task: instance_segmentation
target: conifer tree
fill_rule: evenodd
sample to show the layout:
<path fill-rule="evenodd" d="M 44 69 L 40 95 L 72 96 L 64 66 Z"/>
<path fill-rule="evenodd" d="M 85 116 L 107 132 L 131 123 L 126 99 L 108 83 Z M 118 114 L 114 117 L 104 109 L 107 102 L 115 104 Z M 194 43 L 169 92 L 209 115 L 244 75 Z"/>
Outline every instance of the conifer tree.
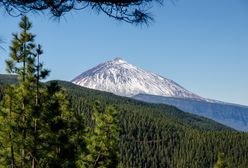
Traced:
<path fill-rule="evenodd" d="M 8 73 L 18 74 L 19 83 L 17 85 L 9 86 L 6 91 L 0 106 L 0 167 L 19 167 L 23 168 L 30 167 L 34 168 L 39 167 L 75 167 L 77 162 L 77 167 L 117 167 L 118 163 L 118 137 L 117 114 L 114 108 L 110 106 L 103 110 L 97 102 L 92 117 L 95 124 L 94 130 L 90 131 L 83 137 L 84 124 L 82 113 L 71 113 L 70 103 L 66 95 L 64 90 L 60 88 L 56 82 L 51 82 L 46 87 L 41 85 L 41 80 L 48 76 L 49 71 L 43 68 L 43 64 L 40 61 L 40 57 L 43 53 L 40 45 L 34 43 L 34 35 L 29 32 L 32 26 L 27 17 L 23 16 L 19 25 L 21 29 L 21 33 L 13 34 L 13 40 L 10 49 L 10 58 L 6 61 Z M 76 160 L 80 154 L 84 159 Z M 85 140 L 88 144 L 85 150 Z"/>
<path fill-rule="evenodd" d="M 41 85 L 41 80 L 46 78 L 50 71 L 44 69 L 39 57 L 42 55 L 42 51 L 41 46 L 34 43 L 34 35 L 28 32 L 32 25 L 25 15 L 20 22 L 21 34 L 13 34 L 12 46 L 10 48 L 10 59 L 6 61 L 7 67 L 7 71 L 18 75 L 19 84 L 15 86 L 11 86 L 6 90 L 4 98 L 1 102 L 0 115 L 0 167 L 19 167 L 23 168 L 32 166 L 32 168 L 41 167 L 75 167 L 75 160 L 77 152 L 77 147 L 83 143 L 80 132 L 83 128 L 80 116 L 73 115 L 69 108 L 69 102 L 63 90 L 55 84 L 51 83 L 46 88 Z"/>
<path fill-rule="evenodd" d="M 42 113 L 40 118 L 41 122 L 42 130 L 42 136 L 40 139 L 42 146 L 45 147 L 43 151 L 46 154 L 42 156 L 45 158 L 41 161 L 47 164 L 48 167 L 64 167 L 71 168 L 75 167 L 75 164 L 78 152 L 79 147 L 82 146 L 83 141 L 82 136 L 82 131 L 84 127 L 82 120 L 82 116 L 75 116 L 71 111 L 69 105 L 68 97 L 66 96 L 65 92 L 62 88 L 58 86 L 57 82 L 50 82 L 41 98 L 42 106 Z"/>
<path fill-rule="evenodd" d="M 27 161 L 31 158 L 36 157 L 30 154 L 33 154 L 28 150 L 29 142 L 32 138 L 27 136 L 30 128 L 30 124 L 32 121 L 32 113 L 34 102 L 34 94 L 32 91 L 33 86 L 33 82 L 35 79 L 33 75 L 35 71 L 34 66 L 34 60 L 35 62 L 34 53 L 35 49 L 34 38 L 35 36 L 29 32 L 32 26 L 27 17 L 23 16 L 19 25 L 21 30 L 21 34 L 13 34 L 12 44 L 10 48 L 10 59 L 6 61 L 7 67 L 7 72 L 17 74 L 21 85 L 14 87 L 15 95 L 19 101 L 11 101 L 11 106 L 8 107 L 11 118 L 9 123 L 14 123 L 15 127 L 8 127 L 11 128 L 5 131 L 11 135 L 13 132 L 15 139 L 15 141 L 19 149 L 15 149 L 20 156 L 20 158 L 15 160 L 20 161 L 20 167 L 27 167 Z M 6 99 L 11 96 L 11 91 L 9 90 L 6 95 Z M 14 167 L 13 162 L 14 160 L 13 153 L 16 153 L 11 151 L 12 155 L 11 163 Z M 15 148 L 11 144 L 11 149 Z M 10 135 L 10 141 L 13 141 Z M 13 103 L 15 104 L 15 109 L 14 107 Z M 15 118 L 11 117 L 15 115 Z"/>
<path fill-rule="evenodd" d="M 228 164 L 226 162 L 224 158 L 224 153 L 219 153 L 218 155 L 218 159 L 216 165 L 215 163 L 214 168 L 228 168 Z"/>
<path fill-rule="evenodd" d="M 94 110 L 92 116 L 92 120 L 96 123 L 92 131 L 89 127 L 85 135 L 86 151 L 80 157 L 77 162 L 77 167 L 80 168 L 102 168 L 113 167 L 113 168 L 118 166 L 118 160 L 119 156 L 118 149 L 118 128 L 117 123 L 118 123 L 116 110 L 112 106 L 108 106 L 105 110 L 101 110 L 99 102 L 95 102 Z"/>

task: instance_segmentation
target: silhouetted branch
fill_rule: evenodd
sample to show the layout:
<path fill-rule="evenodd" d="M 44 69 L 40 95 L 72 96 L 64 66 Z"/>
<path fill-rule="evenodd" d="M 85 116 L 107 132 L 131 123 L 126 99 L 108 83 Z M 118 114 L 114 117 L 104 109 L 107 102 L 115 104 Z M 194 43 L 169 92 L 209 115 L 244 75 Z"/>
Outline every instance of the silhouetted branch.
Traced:
<path fill-rule="evenodd" d="M 72 10 L 82 10 L 86 8 L 90 8 L 99 12 L 102 12 L 111 17 L 118 20 L 123 21 L 130 23 L 136 23 L 134 24 L 144 23 L 146 24 L 153 20 L 147 11 L 151 8 L 153 3 L 156 2 L 161 5 L 163 0 L 0 0 L 0 7 L 4 8 L 9 15 L 14 16 L 18 16 L 27 13 L 31 11 L 43 11 L 48 10 L 53 15 L 51 16 L 60 17 L 66 13 Z"/>

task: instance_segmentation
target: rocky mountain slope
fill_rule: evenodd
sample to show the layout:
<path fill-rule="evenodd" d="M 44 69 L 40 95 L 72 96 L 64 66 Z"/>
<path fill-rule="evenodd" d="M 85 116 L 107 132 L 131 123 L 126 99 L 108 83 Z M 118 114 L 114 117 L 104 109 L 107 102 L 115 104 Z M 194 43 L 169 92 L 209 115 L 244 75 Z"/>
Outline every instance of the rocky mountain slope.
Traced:
<path fill-rule="evenodd" d="M 124 60 L 120 58 L 115 59 L 101 64 L 83 73 L 71 81 L 74 83 L 88 88 L 110 92 L 119 95 L 129 97 L 142 93 L 154 95 L 187 98 L 198 99 L 202 99 L 201 97 L 187 90 L 178 84 L 171 80 L 163 77 L 154 73 L 149 72 L 128 63 Z"/>

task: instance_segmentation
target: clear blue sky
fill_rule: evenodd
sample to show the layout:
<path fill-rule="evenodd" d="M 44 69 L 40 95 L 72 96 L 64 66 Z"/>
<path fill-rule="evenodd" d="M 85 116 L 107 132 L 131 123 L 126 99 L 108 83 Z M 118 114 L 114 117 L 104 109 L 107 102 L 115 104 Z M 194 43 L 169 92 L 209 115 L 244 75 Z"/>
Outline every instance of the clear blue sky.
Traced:
<path fill-rule="evenodd" d="M 129 62 L 146 70 L 154 72 L 173 80 L 189 90 L 204 97 L 240 104 L 248 105 L 248 0 L 177 0 L 175 5 L 166 1 L 163 7 L 155 5 L 151 11 L 156 21 L 148 27 L 138 27 L 124 23 L 120 23 L 111 19 L 104 15 L 97 16 L 95 12 L 88 10 L 77 12 L 73 12 L 68 14 L 58 22 L 45 15 L 29 14 L 30 18 L 34 26 L 32 30 L 37 36 L 36 42 L 42 44 L 44 51 L 43 60 L 45 64 L 52 72 L 49 79 L 53 79 L 70 80 L 77 75 L 99 63 L 118 57 L 122 57 Z M 5 73 L 5 66 L 4 61 L 8 56 L 8 46 L 12 38 L 10 33 L 17 32 L 19 19 L 11 17 L 1 11 L 0 22 L 0 36 L 6 43 L 2 46 L 6 47 L 6 51 L 0 51 L 0 73 Z"/>

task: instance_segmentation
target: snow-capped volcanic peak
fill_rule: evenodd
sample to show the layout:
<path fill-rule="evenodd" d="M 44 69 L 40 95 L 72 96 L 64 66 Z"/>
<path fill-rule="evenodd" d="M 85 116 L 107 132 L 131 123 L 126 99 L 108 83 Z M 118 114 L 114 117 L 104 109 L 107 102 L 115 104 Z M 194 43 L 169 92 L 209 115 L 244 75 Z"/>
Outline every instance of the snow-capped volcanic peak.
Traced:
<path fill-rule="evenodd" d="M 125 96 L 130 97 L 141 93 L 146 94 L 165 96 L 185 98 L 202 99 L 202 98 L 185 89 L 173 81 L 165 78 L 156 74 L 149 72 L 130 64 L 121 58 L 115 58 L 114 60 L 103 63 L 83 73 L 71 81 L 74 83 L 88 88 L 110 92 L 111 92 L 117 95 Z"/>
<path fill-rule="evenodd" d="M 124 63 L 128 63 L 120 57 L 116 57 L 118 58 L 115 58 L 112 62 L 116 63 L 116 64 L 120 63 L 118 64 Z M 110 61 L 108 61 L 110 62 L 112 61 Z"/>

